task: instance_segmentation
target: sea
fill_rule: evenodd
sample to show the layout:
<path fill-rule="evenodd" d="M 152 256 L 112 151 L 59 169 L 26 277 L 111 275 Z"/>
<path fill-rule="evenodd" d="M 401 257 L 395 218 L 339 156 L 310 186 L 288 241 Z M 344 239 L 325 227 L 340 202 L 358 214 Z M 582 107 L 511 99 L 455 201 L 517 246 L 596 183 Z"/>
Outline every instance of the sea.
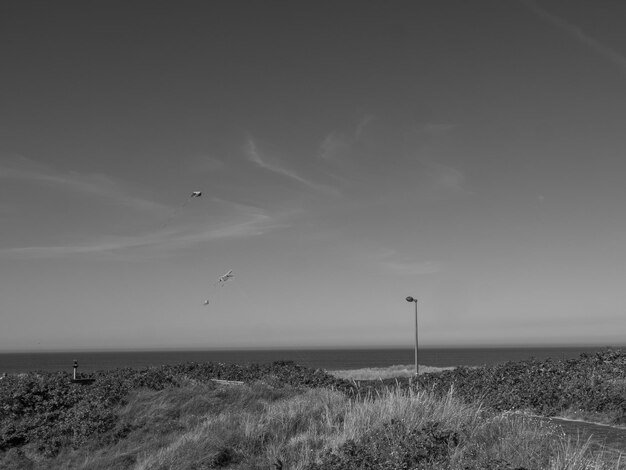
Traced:
<path fill-rule="evenodd" d="M 414 365 L 414 348 L 371 348 L 369 349 L 346 349 L 216 350 L 196 350 L 88 351 L 0 353 L 0 375 L 4 373 L 12 374 L 33 371 L 72 371 L 75 360 L 78 364 L 78 371 L 82 373 L 121 368 L 141 369 L 155 366 L 188 362 L 212 362 L 242 364 L 269 363 L 276 361 L 291 361 L 304 366 L 329 370 L 343 370 L 367 368 L 379 368 L 397 365 Z M 540 359 L 565 360 L 579 357 L 583 353 L 593 353 L 607 349 L 603 346 L 549 347 L 429 348 L 419 349 L 418 361 L 420 365 L 439 367 L 474 366 L 491 365 L 511 361 L 521 361 L 533 358 Z"/>

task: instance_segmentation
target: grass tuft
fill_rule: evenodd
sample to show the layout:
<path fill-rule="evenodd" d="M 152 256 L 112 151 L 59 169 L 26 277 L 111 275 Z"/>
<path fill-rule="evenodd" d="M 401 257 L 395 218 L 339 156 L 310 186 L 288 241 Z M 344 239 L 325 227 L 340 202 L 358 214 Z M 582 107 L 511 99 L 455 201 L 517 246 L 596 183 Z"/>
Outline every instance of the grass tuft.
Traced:
<path fill-rule="evenodd" d="M 367 368 L 344 370 L 329 370 L 328 373 L 333 376 L 342 379 L 351 381 L 356 380 L 376 380 L 398 378 L 407 378 L 415 376 L 415 369 L 414 365 L 396 365 L 392 366 L 379 368 Z M 436 367 L 419 365 L 419 374 L 442 372 L 441 371 L 454 369 L 454 367 Z"/>

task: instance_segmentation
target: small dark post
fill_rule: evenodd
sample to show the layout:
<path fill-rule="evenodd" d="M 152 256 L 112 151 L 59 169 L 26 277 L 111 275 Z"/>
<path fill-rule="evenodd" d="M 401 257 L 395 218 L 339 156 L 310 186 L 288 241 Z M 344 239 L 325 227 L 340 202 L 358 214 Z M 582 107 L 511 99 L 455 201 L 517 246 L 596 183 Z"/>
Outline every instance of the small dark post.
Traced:
<path fill-rule="evenodd" d="M 76 376 L 77 374 L 78 362 L 79 361 L 75 360 L 73 362 L 73 378 L 75 381 L 77 377 Z"/>

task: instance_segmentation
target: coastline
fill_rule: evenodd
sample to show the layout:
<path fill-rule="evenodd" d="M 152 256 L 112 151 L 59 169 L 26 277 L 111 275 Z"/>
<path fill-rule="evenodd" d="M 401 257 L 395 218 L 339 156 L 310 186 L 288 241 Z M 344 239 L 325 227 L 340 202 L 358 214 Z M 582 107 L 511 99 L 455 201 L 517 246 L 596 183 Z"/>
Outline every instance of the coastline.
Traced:
<path fill-rule="evenodd" d="M 4 372 L 10 373 L 34 371 L 71 371 L 73 360 L 79 361 L 79 371 L 91 372 L 101 370 L 110 370 L 118 368 L 141 368 L 188 362 L 214 362 L 240 364 L 259 363 L 269 363 L 279 360 L 291 360 L 300 365 L 327 370 L 353 370 L 367 368 L 385 368 L 400 364 L 413 364 L 414 350 L 410 348 L 347 348 L 335 349 L 219 350 L 105 351 L 73 351 L 46 353 L 36 352 L 0 353 L 0 374 Z M 530 358 L 560 360 L 573 359 L 584 353 L 591 354 L 606 349 L 605 346 L 584 346 L 551 347 L 547 346 L 536 347 L 430 348 L 420 349 L 420 367 L 425 366 L 432 367 L 487 366 L 510 361 L 522 361 Z"/>

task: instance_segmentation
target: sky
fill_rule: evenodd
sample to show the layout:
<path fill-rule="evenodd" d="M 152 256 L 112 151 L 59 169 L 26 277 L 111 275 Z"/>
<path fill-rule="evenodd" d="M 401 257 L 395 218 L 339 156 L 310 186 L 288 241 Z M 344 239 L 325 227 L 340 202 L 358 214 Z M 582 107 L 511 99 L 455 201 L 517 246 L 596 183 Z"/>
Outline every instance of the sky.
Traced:
<path fill-rule="evenodd" d="M 626 39 L 624 2 L 604 0 L 346 1 L 19 1 L 0 2 L 0 351 L 66 350 L 369 347 L 413 347 L 415 307 L 404 298 L 418 298 L 419 347 L 546 345 L 620 345 L 626 343 L 626 183 Z M 214 285 L 228 269 L 236 276 L 222 286 Z"/>

